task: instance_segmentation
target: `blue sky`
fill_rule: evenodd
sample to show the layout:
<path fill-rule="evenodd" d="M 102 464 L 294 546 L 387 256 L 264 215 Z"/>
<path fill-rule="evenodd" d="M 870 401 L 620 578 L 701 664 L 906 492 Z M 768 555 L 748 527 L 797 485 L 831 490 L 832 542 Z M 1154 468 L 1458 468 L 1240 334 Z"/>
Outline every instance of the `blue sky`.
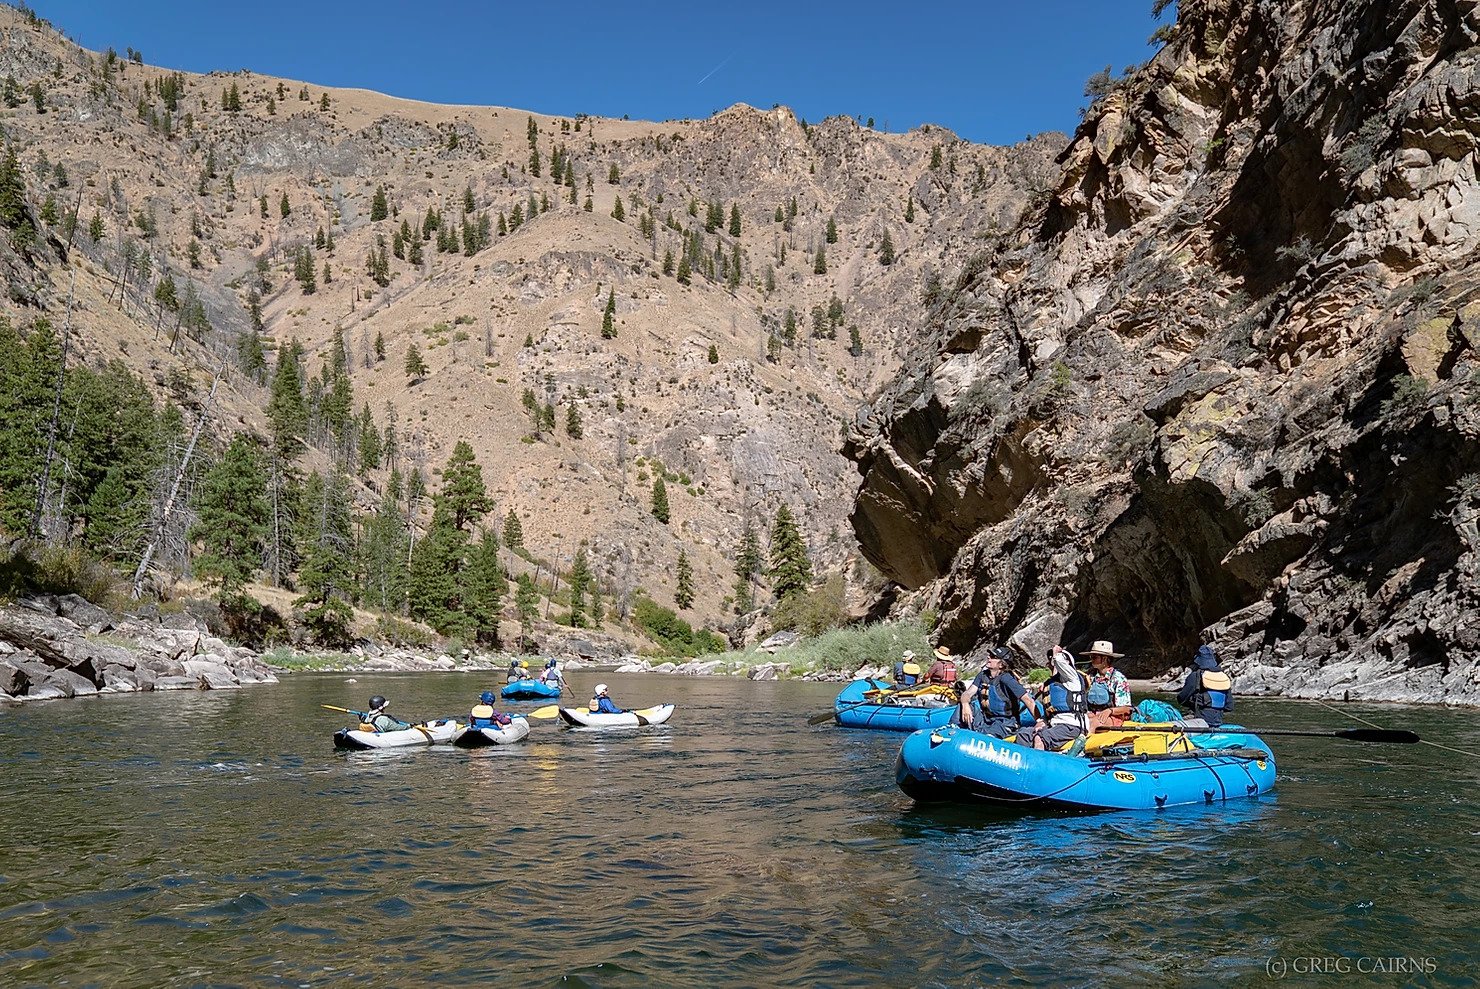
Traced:
<path fill-rule="evenodd" d="M 327 85 L 363 87 L 402 97 L 445 103 L 495 104 L 559 115 L 589 114 L 646 119 L 701 117 L 739 101 L 764 108 L 781 102 L 812 122 L 836 114 L 875 119 L 877 127 L 898 131 L 933 122 L 974 141 L 1006 144 L 1045 130 L 1073 131 L 1085 79 L 1108 64 L 1118 71 L 1150 57 L 1151 0 L 950 0 L 918 4 L 880 0 L 727 3 L 667 3 L 578 0 L 520 4 L 442 0 L 257 0 L 228 3 L 206 0 L 31 0 L 34 9 L 79 43 L 94 50 L 137 48 L 150 63 L 192 71 L 245 69 Z"/>

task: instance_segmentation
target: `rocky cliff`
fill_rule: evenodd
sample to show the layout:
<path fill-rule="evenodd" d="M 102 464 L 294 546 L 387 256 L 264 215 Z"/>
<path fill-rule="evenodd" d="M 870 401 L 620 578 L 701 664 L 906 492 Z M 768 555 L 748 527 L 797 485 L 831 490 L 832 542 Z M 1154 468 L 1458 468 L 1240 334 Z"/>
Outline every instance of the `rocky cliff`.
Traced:
<path fill-rule="evenodd" d="M 1055 191 L 998 240 L 929 316 L 929 344 L 856 420 L 845 449 L 863 475 L 852 518 L 864 554 L 901 587 L 903 603 L 939 608 L 944 641 L 963 650 L 1009 637 L 1036 656 L 1048 641 L 1110 638 L 1127 648 L 1131 672 L 1152 673 L 1184 662 L 1199 639 L 1214 641 L 1248 693 L 1480 703 L 1480 382 L 1476 247 L 1480 245 L 1480 8 L 1458 0 L 1319 0 L 1281 3 L 1185 0 L 1168 45 L 1094 104 L 1063 155 Z"/>

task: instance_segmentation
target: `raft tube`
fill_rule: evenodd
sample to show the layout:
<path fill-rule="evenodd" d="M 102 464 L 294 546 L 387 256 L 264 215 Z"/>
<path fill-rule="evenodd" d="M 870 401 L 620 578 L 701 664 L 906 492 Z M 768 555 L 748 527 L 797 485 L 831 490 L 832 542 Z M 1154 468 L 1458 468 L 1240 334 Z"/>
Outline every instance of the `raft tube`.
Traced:
<path fill-rule="evenodd" d="M 603 714 L 575 708 L 559 708 L 559 715 L 565 723 L 574 727 L 601 728 L 614 728 L 637 727 L 662 724 L 670 718 L 674 710 L 674 704 L 663 704 L 640 710 L 627 711 L 619 714 Z"/>
<path fill-rule="evenodd" d="M 1190 735 L 1194 748 L 1189 752 L 1091 758 L 1028 748 L 954 725 L 910 734 L 896 759 L 896 780 L 901 789 L 917 802 L 952 801 L 979 803 L 1023 810 L 1047 809 L 1073 811 L 1148 810 L 1188 804 L 1211 804 L 1257 797 L 1273 788 L 1277 769 L 1270 749 L 1257 735 L 1237 731 Z"/>
<path fill-rule="evenodd" d="M 507 700 L 529 700 L 534 699 L 557 698 L 561 696 L 561 687 L 557 684 L 552 684 L 533 679 L 520 679 L 505 686 L 500 692 L 501 698 Z"/>
<path fill-rule="evenodd" d="M 443 719 L 401 730 L 381 732 L 344 728 L 334 734 L 335 749 L 360 750 L 403 748 L 449 743 L 460 726 L 455 719 Z"/>
<path fill-rule="evenodd" d="M 853 680 L 840 692 L 835 701 L 835 722 L 844 727 L 911 732 L 944 726 L 950 723 L 957 713 L 957 705 L 927 706 L 865 702 L 865 693 L 872 690 L 891 689 L 889 683 L 870 679 Z"/>
<path fill-rule="evenodd" d="M 523 717 L 514 717 L 508 725 L 493 727 L 460 726 L 451 739 L 453 745 L 465 748 L 470 748 L 510 744 L 517 742 L 528 736 L 530 729 L 528 721 Z"/>

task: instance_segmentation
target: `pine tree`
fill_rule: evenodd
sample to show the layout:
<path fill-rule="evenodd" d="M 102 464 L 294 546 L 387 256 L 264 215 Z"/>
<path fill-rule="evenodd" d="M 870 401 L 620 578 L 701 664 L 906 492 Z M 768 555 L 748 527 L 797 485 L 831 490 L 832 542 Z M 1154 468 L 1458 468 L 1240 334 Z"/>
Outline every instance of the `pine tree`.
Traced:
<path fill-rule="evenodd" d="M 661 271 L 664 276 L 671 276 L 674 272 L 674 257 L 671 249 L 666 249 L 662 262 Z"/>
<path fill-rule="evenodd" d="M 770 567 L 768 573 L 777 600 L 782 601 L 794 594 L 804 592 L 809 588 L 812 580 L 812 569 L 806 546 L 789 507 L 784 504 L 778 508 L 772 527 L 770 550 Z"/>
<path fill-rule="evenodd" d="M 880 263 L 884 266 L 889 266 L 895 261 L 895 250 L 889 233 L 886 229 L 884 233 L 880 250 Z"/>
<path fill-rule="evenodd" d="M 357 425 L 357 431 L 359 451 L 359 471 L 362 476 L 370 471 L 379 467 L 383 453 L 381 435 L 374 421 L 368 402 L 364 406 Z"/>
<path fill-rule="evenodd" d="M 863 346 L 859 330 L 856 324 L 849 325 L 849 350 L 850 356 L 857 358 L 862 356 L 863 352 Z"/>
<path fill-rule="evenodd" d="M 609 294 L 604 311 L 601 333 L 602 339 L 611 339 L 616 337 L 617 333 L 614 322 L 615 307 L 614 294 L 614 289 L 609 289 Z"/>
<path fill-rule="evenodd" d="M 729 223 L 729 232 L 732 237 L 740 237 L 742 229 L 741 218 L 738 208 L 738 204 L 732 204 L 731 209 Z"/>
<path fill-rule="evenodd" d="M 453 525 L 460 530 L 470 531 L 471 523 L 485 515 L 492 507 L 483 478 L 481 466 L 477 463 L 471 447 L 466 441 L 458 440 L 443 473 L 443 487 L 440 497 L 449 512 Z"/>
<path fill-rule="evenodd" d="M 515 603 L 521 626 L 521 648 L 527 648 L 532 642 L 530 635 L 533 620 L 537 614 L 539 594 L 529 573 L 523 573 L 518 576 Z"/>
<path fill-rule="evenodd" d="M 378 330 L 374 341 L 374 352 L 377 362 L 386 360 L 386 349 L 382 331 Z"/>
<path fill-rule="evenodd" d="M 370 215 L 371 223 L 388 218 L 389 212 L 387 197 L 383 185 L 377 185 L 372 200 Z"/>
<path fill-rule="evenodd" d="M 616 185 L 620 183 L 620 172 L 617 164 L 614 162 L 610 164 L 607 182 L 612 185 Z"/>
<path fill-rule="evenodd" d="M 281 196 L 279 206 L 280 217 L 284 219 L 288 218 L 291 214 L 292 210 L 287 193 L 284 191 Z"/>
<path fill-rule="evenodd" d="M 314 294 L 316 290 L 316 280 L 314 260 L 309 249 L 305 246 L 298 251 L 295 260 L 295 277 L 299 283 L 304 295 Z"/>
<path fill-rule="evenodd" d="M 827 244 L 836 244 L 838 241 L 838 232 L 835 219 L 830 217 L 828 220 L 825 233 L 825 239 Z"/>
<path fill-rule="evenodd" d="M 762 562 L 759 539 L 754 527 L 747 521 L 737 548 L 735 564 L 736 583 L 734 593 L 737 613 L 743 614 L 752 611 L 755 606 L 755 582 L 761 570 Z"/>
<path fill-rule="evenodd" d="M 480 643 L 495 646 L 500 644 L 499 628 L 504 596 L 507 591 L 507 579 L 498 560 L 499 543 L 495 532 L 482 528 L 478 543 L 469 548 L 464 575 L 465 608 L 469 616 L 472 635 Z"/>
<path fill-rule="evenodd" d="M 460 586 L 468 535 L 453 524 L 451 513 L 443 499 L 438 498 L 429 529 L 412 551 L 408 577 L 408 603 L 413 617 L 425 621 L 441 634 L 463 636 L 471 631 L 471 618 L 464 609 Z"/>
<path fill-rule="evenodd" d="M 405 598 L 407 577 L 407 536 L 406 519 L 400 508 L 400 479 L 393 474 L 393 483 L 387 485 L 377 512 L 366 525 L 361 554 L 367 600 L 386 612 L 398 609 Z"/>
<path fill-rule="evenodd" d="M 651 513 L 660 522 L 666 525 L 670 522 L 670 513 L 666 487 L 662 473 L 655 478 L 652 488 L 651 499 Z"/>
<path fill-rule="evenodd" d="M 194 563 L 196 574 L 209 585 L 218 588 L 221 605 L 235 610 L 246 601 L 243 589 L 262 565 L 264 545 L 267 535 L 268 509 L 264 496 L 267 480 L 259 446 L 250 435 L 243 433 L 234 437 L 222 456 L 206 473 L 200 482 L 195 501 L 197 521 L 190 531 L 190 539 L 201 543 L 202 548 Z"/>
<path fill-rule="evenodd" d="M 530 154 L 528 164 L 530 174 L 537 179 L 541 174 L 541 158 L 539 150 L 536 146 L 531 146 Z"/>
<path fill-rule="evenodd" d="M 330 646 L 339 646 L 349 643 L 352 610 L 348 600 L 352 589 L 353 571 L 353 541 L 348 484 L 341 472 L 333 469 L 326 480 L 314 474 L 310 480 L 311 499 L 306 506 L 308 522 L 313 535 L 304 541 L 306 549 L 298 580 L 302 595 L 295 600 L 295 607 L 301 608 L 301 620 L 313 641 Z"/>
<path fill-rule="evenodd" d="M 915 218 L 915 212 L 913 199 L 912 195 L 907 198 L 907 205 L 904 217 L 905 222 L 912 223 Z"/>
<path fill-rule="evenodd" d="M 301 359 L 301 346 L 294 338 L 288 346 L 279 347 L 267 413 L 272 432 L 272 445 L 276 457 L 291 462 L 298 455 L 308 422 L 308 413 L 303 391 Z"/>
<path fill-rule="evenodd" d="M 578 550 L 568 577 L 571 605 L 569 620 L 571 626 L 581 628 L 587 626 L 586 603 L 586 595 L 592 584 L 592 576 L 586 549 L 584 543 Z"/>
<path fill-rule="evenodd" d="M 707 355 L 708 363 L 713 364 L 717 364 L 719 361 L 719 355 L 716 344 L 712 343 L 709 346 Z"/>
<path fill-rule="evenodd" d="M 523 548 L 523 538 L 522 525 L 516 511 L 511 506 L 505 517 L 502 534 L 504 543 L 511 551 Z"/>
<path fill-rule="evenodd" d="M 612 217 L 620 222 L 625 221 L 625 211 L 622 198 L 619 194 L 615 199 L 612 213 Z"/>
<path fill-rule="evenodd" d="M 825 251 L 824 247 L 819 246 L 814 263 L 813 272 L 819 275 L 826 274 L 827 270 Z"/>
<path fill-rule="evenodd" d="M 422 380 L 428 372 L 428 367 L 424 362 L 417 347 L 414 343 L 409 346 L 405 361 L 404 369 L 410 384 L 415 384 Z"/>
<path fill-rule="evenodd" d="M 572 403 L 567 406 L 567 412 L 565 428 L 568 436 L 573 439 L 581 439 L 583 435 L 583 426 L 579 411 L 576 404 Z"/>
<path fill-rule="evenodd" d="M 680 609 L 687 609 L 691 607 L 694 600 L 693 577 L 692 568 L 685 551 L 681 549 L 676 568 L 676 583 L 675 602 Z"/>
<path fill-rule="evenodd" d="M 687 285 L 691 284 L 692 274 L 692 270 L 688 255 L 689 254 L 685 253 L 680 257 L 676 275 L 676 279 L 680 284 Z"/>

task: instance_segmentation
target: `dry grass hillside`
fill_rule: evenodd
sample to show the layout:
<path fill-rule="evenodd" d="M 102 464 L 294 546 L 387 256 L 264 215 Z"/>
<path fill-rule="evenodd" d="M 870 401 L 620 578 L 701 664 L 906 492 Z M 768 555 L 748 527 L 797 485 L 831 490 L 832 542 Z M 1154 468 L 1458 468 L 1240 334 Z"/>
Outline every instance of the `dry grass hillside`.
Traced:
<path fill-rule="evenodd" d="M 25 167 L 34 206 L 50 195 L 61 208 L 52 232 L 66 249 L 32 281 L 13 267 L 7 310 L 22 325 L 45 311 L 60 326 L 69 295 L 82 361 L 123 360 L 185 405 L 199 404 L 216 366 L 252 331 L 248 293 L 260 289 L 266 349 L 301 340 L 316 371 L 338 327 L 348 345 L 357 410 L 367 402 L 380 428 L 395 420 L 406 459 L 425 466 L 431 484 L 458 438 L 472 444 L 501 514 L 516 509 L 533 552 L 567 563 L 585 539 L 607 587 L 636 582 L 661 603 L 672 604 L 672 573 L 680 549 L 693 559 L 699 596 L 687 618 L 711 625 L 725 618 L 731 559 L 745 517 L 768 519 L 783 502 L 799 514 L 815 559 L 842 568 L 857 558 L 847 520 L 857 476 L 837 449 L 855 410 L 917 344 L 933 282 L 950 281 L 1047 186 L 1064 139 L 1050 134 L 1010 149 L 972 145 L 937 127 L 884 135 L 841 117 L 806 126 L 787 110 L 735 106 L 706 120 L 662 123 L 540 116 L 502 107 L 441 106 L 241 72 L 191 75 L 78 48 L 48 24 L 0 7 L 0 74 L 14 79 L 2 125 Z M 373 279 L 366 259 L 406 225 L 420 232 L 431 209 L 458 231 L 486 224 L 490 242 L 475 251 L 438 252 L 436 235 L 421 243 L 421 264 L 391 255 L 383 286 Z M 222 386 L 222 430 L 265 430 L 266 389 L 238 371 Z M 164 273 L 201 299 L 210 328 L 172 341 L 176 317 L 153 301 Z M 695 231 L 702 239 L 690 285 L 662 269 Z M 672 520 L 663 526 L 649 512 L 649 488 L 658 469 L 668 473 Z M 522 401 L 527 388 L 557 409 L 556 429 L 537 432 Z M 293 275 L 298 253 L 311 253 L 317 289 L 306 295 Z M 404 360 L 414 344 L 430 368 L 421 380 L 407 378 Z M 366 475 L 357 496 L 368 506 L 388 471 Z M 375 191 L 383 188 L 390 215 L 371 220 Z M 579 409 L 582 437 L 566 434 L 567 407 Z M 601 334 L 608 298 L 614 305 L 613 338 Z M 784 341 L 787 310 L 796 311 L 796 339 Z M 722 223 L 705 231 L 711 202 L 719 205 Z M 532 206 L 539 214 L 500 234 Z"/>

